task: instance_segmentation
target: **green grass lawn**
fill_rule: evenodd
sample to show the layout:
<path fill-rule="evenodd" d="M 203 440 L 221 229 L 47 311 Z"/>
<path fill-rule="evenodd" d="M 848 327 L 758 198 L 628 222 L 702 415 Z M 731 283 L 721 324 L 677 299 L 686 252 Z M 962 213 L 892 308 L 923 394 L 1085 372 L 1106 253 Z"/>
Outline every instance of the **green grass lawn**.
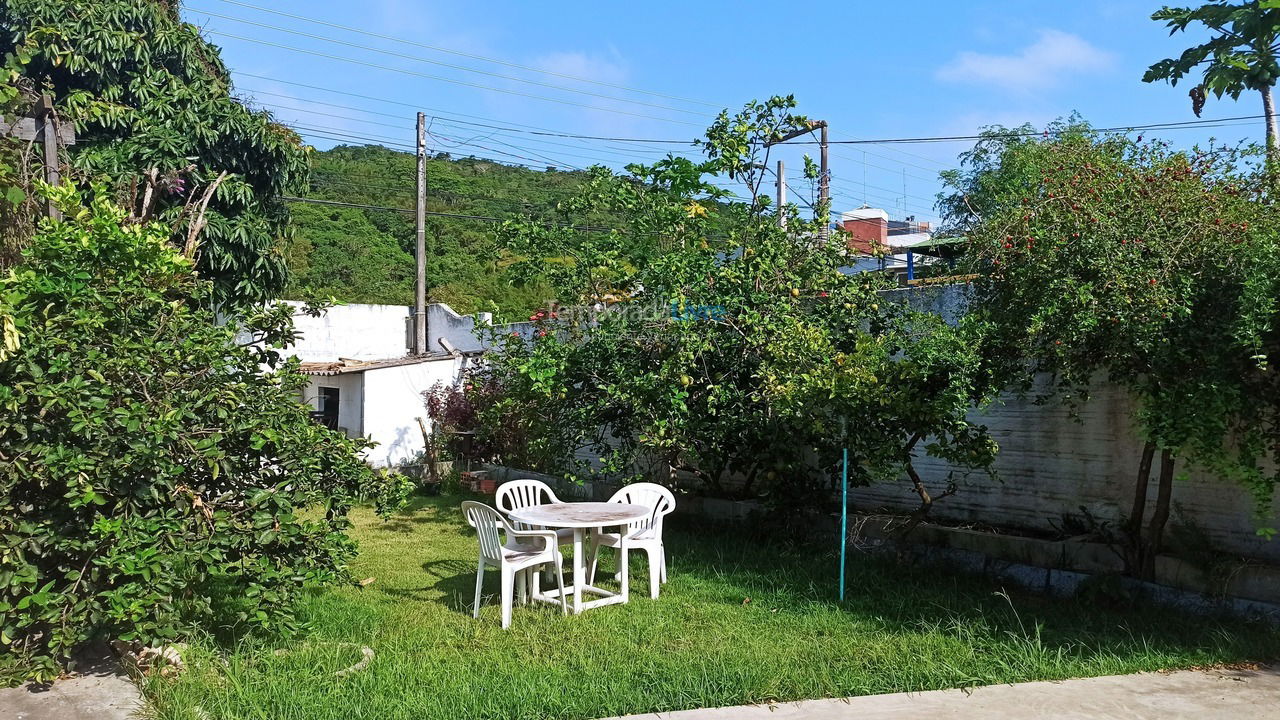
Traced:
<path fill-rule="evenodd" d="M 1002 592 L 998 583 L 899 566 L 864 556 L 852 556 L 847 603 L 834 602 L 834 552 L 746 541 L 741 533 L 669 526 L 670 581 L 657 602 L 647 598 L 643 553 L 633 554 L 633 601 L 563 618 L 555 606 L 516 607 L 511 630 L 501 631 L 493 597 L 474 621 L 469 610 L 478 548 L 458 509 L 460 498 L 418 498 L 410 509 L 385 522 L 363 509 L 354 514 L 361 554 L 355 565 L 358 576 L 377 578 L 369 587 L 318 592 L 306 602 L 307 636 L 285 644 L 244 643 L 229 653 L 198 645 L 190 669 L 176 680 L 151 680 L 144 689 L 154 716 L 167 719 L 388 720 L 402 718 L 590 718 L 650 711 L 1051 679 L 1280 658 L 1280 635 L 1272 628 L 1150 610 L 1117 612 L 1073 601 Z M 367 670 L 338 679 L 333 672 L 359 661 L 361 644 L 377 652 Z M 484 591 L 497 593 L 497 573 L 490 570 Z"/>

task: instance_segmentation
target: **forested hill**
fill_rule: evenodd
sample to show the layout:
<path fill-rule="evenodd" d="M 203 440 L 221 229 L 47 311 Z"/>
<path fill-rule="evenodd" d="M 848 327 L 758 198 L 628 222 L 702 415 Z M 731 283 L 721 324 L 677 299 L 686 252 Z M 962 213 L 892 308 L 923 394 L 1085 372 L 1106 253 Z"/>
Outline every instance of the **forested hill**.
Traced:
<path fill-rule="evenodd" d="M 411 304 L 413 299 L 414 259 L 414 217 L 410 213 L 328 206 L 298 202 L 291 205 L 293 235 L 287 258 L 292 277 L 286 296 L 331 295 L 342 302 Z M 445 217 L 427 217 L 428 273 L 430 301 L 447 303 L 460 313 L 496 309 L 505 316 L 524 313 L 549 299 L 546 288 L 518 284 L 505 272 L 495 244 L 495 222 Z M 581 173 L 549 169 L 541 171 L 474 158 L 454 158 L 442 154 L 428 160 L 428 211 L 494 217 L 551 216 L 556 203 L 574 192 L 585 176 Z M 309 198 L 410 210 L 414 208 L 415 156 L 376 146 L 342 146 L 315 154 Z"/>

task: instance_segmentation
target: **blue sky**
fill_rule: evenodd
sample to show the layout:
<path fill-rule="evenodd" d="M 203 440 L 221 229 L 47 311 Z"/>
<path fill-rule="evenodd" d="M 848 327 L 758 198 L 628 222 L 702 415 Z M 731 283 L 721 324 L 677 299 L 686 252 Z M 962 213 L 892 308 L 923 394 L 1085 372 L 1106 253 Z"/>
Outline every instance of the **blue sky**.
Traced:
<path fill-rule="evenodd" d="M 286 123 L 314 128 L 302 133 L 320 149 L 355 135 L 411 145 L 416 107 L 432 116 L 431 148 L 533 165 L 583 166 L 652 160 L 671 146 L 556 138 L 515 131 L 535 128 L 614 137 L 685 139 L 696 137 L 718 109 L 774 94 L 795 94 L 805 115 L 830 121 L 833 140 L 972 134 L 987 124 L 1043 123 L 1077 110 L 1097 127 L 1193 120 L 1185 86 L 1147 85 L 1139 79 L 1149 63 L 1174 54 L 1201 37 L 1172 36 L 1149 17 L 1158 4 L 1131 0 L 907 2 L 816 2 L 803 5 L 717 0 L 698 2 L 436 2 L 429 0 L 186 0 L 184 18 L 205 28 L 231 68 L 240 94 L 273 111 Z M 933 219 L 938 170 L 954 165 L 966 142 L 920 145 L 849 145 L 833 149 L 832 166 L 835 211 L 871 203 L 893 215 Z M 1227 127 L 1163 132 L 1171 144 L 1185 146 L 1210 138 L 1262 140 L 1261 119 Z M 1260 99 L 1249 93 L 1238 102 L 1209 100 L 1206 119 L 1261 114 Z M 800 148 L 784 153 L 789 175 L 800 173 Z M 298 18 L 355 28 L 389 37 L 362 35 Z M 245 3 L 300 17 L 287 17 L 248 7 Z M 793 179 L 793 196 L 809 193 Z M 260 41 L 311 51 L 287 50 Z"/>

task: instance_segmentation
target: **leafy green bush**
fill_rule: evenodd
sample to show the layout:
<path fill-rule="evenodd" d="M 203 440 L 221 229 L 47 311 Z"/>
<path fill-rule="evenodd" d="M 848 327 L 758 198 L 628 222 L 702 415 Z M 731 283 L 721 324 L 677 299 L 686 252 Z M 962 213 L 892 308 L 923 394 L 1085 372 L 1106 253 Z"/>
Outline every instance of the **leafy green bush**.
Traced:
<path fill-rule="evenodd" d="M 212 283 L 197 276 L 192 263 L 169 245 L 167 227 L 129 223 L 124 212 L 100 196 L 83 208 L 69 190 L 59 189 L 69 220 L 43 224 L 22 264 L 0 281 L 0 639 L 29 675 L 50 677 L 78 645 L 94 639 L 116 637 L 151 642 L 175 639 L 196 629 L 289 631 L 295 626 L 290 604 L 308 584 L 341 581 L 354 544 L 344 535 L 350 505 L 365 496 L 391 507 L 403 492 L 400 481 L 375 473 L 357 457 L 362 445 L 311 421 L 296 395 L 305 379 L 272 348 L 293 335 L 288 309 L 270 307 L 236 323 L 218 322 Z"/>
<path fill-rule="evenodd" d="M 1251 491 L 1261 522 L 1269 522 L 1280 453 L 1280 385 L 1273 366 L 1280 348 L 1280 247 L 1272 176 L 1257 166 L 1259 151 L 1213 147 L 1176 153 L 1157 141 L 1098 135 L 1076 120 L 1048 138 L 1025 138 L 991 131 L 964 160 L 965 169 L 948 177 L 957 192 L 945 206 L 968 238 L 968 260 L 976 274 L 972 313 L 989 323 L 989 358 L 998 373 L 1021 391 L 1045 390 L 1032 382 L 1039 375 L 1052 378 L 1051 391 L 1072 406 L 1088 400 L 1090 389 L 1103 380 L 1127 389 L 1136 401 L 1132 422 L 1147 444 L 1133 459 L 1137 475 L 1126 525 L 1130 569 L 1152 577 L 1175 490 L 1175 464 L 1200 468 Z M 1157 449 L 1160 467 L 1152 511 L 1143 527 Z M 972 204 L 976 212 L 957 212 L 962 204 Z"/>
<path fill-rule="evenodd" d="M 849 261 L 843 236 L 822 237 L 822 222 L 804 222 L 789 205 L 785 230 L 760 192 L 770 144 L 791 131 L 810 127 L 789 98 L 773 98 L 730 116 L 724 112 L 707 134 L 705 163 L 670 156 L 652 166 L 631 165 L 626 176 L 594 167 L 580 197 L 564 204 L 577 217 L 619 217 L 613 232 L 514 221 L 501 228 L 500 238 L 514 257 L 513 272 L 547 278 L 562 304 L 532 315 L 533 337 L 495 336 L 487 381 L 502 390 L 479 415 L 488 433 L 519 435 L 534 469 L 686 481 L 690 489 L 718 496 L 765 497 L 774 504 L 809 507 L 828 501 L 842 454 L 848 448 L 850 482 L 862 484 L 907 478 L 921 502 L 913 523 L 924 517 L 938 496 L 952 493 L 959 477 L 921 478 L 913 459 L 926 453 L 980 473 L 989 470 L 996 448 L 983 427 L 968 418 L 968 410 L 985 402 L 993 390 L 980 371 L 982 354 L 978 335 L 907 307 L 881 294 L 890 284 L 879 274 L 848 275 L 840 269 Z M 727 203 L 715 176 L 740 180 L 752 195 L 750 203 Z M 588 468 L 581 460 L 588 453 L 599 461 Z"/>

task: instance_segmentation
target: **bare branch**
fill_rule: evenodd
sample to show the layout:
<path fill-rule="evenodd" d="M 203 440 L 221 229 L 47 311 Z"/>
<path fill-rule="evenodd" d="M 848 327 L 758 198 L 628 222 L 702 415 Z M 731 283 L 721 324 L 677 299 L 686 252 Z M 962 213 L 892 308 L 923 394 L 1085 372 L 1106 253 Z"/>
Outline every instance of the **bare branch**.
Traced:
<path fill-rule="evenodd" d="M 205 190 L 199 204 L 199 210 L 189 229 L 184 251 L 184 255 L 188 258 L 194 258 L 198 247 L 197 237 L 207 223 L 206 213 L 208 204 L 219 185 L 226 179 L 228 173 L 224 170 L 218 176 Z"/>

